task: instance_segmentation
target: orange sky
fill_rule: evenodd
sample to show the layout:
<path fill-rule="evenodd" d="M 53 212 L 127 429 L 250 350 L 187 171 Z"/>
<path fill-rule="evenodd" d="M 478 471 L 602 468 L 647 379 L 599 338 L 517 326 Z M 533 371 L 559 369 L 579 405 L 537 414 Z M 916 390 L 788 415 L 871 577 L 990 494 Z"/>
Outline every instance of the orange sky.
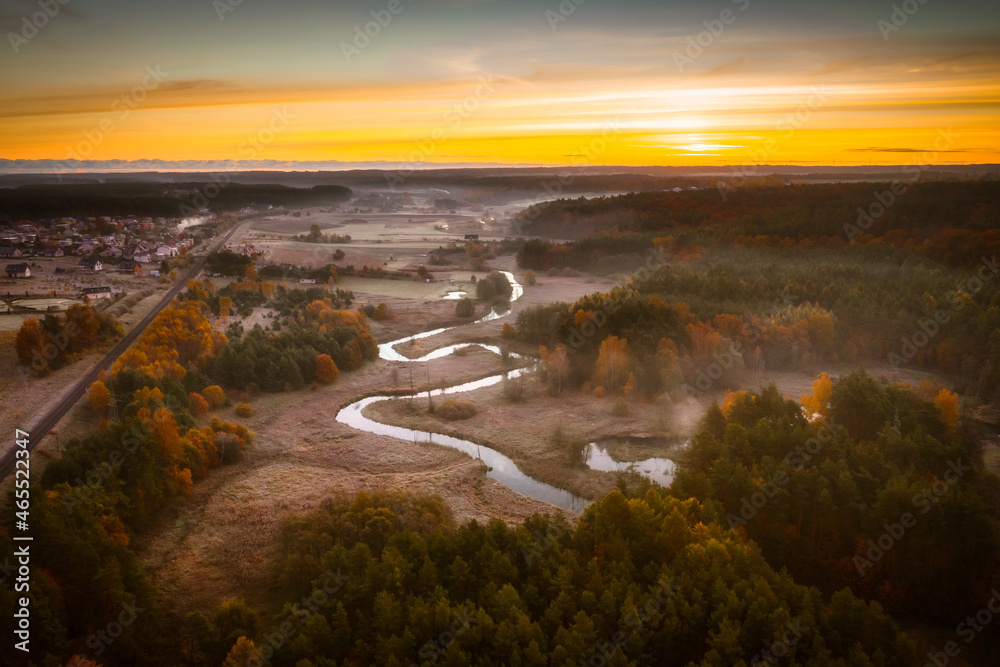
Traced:
<path fill-rule="evenodd" d="M 890 16 L 888 7 L 846 3 L 844 15 L 780 13 L 744 0 L 668 6 L 636 2 L 613 6 L 593 0 L 555 24 L 544 14 L 559 3 L 408 2 L 366 49 L 344 55 L 355 31 L 373 17 L 355 11 L 316 16 L 314 4 L 245 2 L 219 19 L 209 2 L 180 2 L 164 16 L 108 1 L 55 17 L 15 53 L 7 43 L 0 82 L 7 94 L 0 110 L 0 158 L 17 159 L 307 160 L 535 164 L 716 165 L 762 163 L 844 164 L 969 163 L 1000 162 L 1000 52 L 995 9 L 955 20 L 965 2 L 938 8 L 928 3 L 885 39 L 876 23 Z M 7 31 L 34 5 L 14 2 L 23 9 L 2 17 Z M 719 35 L 706 37 L 706 25 L 721 17 L 732 19 Z M 685 51 L 700 32 L 705 48 Z"/>

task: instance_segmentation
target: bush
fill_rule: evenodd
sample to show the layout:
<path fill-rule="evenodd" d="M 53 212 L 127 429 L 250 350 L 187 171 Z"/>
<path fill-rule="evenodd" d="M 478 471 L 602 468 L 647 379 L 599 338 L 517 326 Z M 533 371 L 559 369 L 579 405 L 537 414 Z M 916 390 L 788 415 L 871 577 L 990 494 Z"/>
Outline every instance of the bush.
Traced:
<path fill-rule="evenodd" d="M 624 397 L 619 397 L 615 402 L 612 411 L 612 415 L 616 417 L 626 417 L 629 413 L 628 404 Z"/>
<path fill-rule="evenodd" d="M 188 396 L 192 413 L 196 416 L 202 416 L 206 414 L 210 411 L 211 407 L 207 400 L 199 393 L 195 392 L 190 392 Z"/>
<path fill-rule="evenodd" d="M 241 417 L 248 418 L 253 416 L 254 412 L 252 406 L 248 403 L 242 402 L 235 405 L 235 411 L 236 415 Z"/>
<path fill-rule="evenodd" d="M 602 398 L 606 396 L 606 392 L 603 386 L 599 386 L 594 389 L 594 394 L 595 398 Z"/>
<path fill-rule="evenodd" d="M 468 401 L 448 400 L 443 403 L 434 410 L 435 414 L 445 420 L 453 421 L 469 419 L 475 416 L 479 412 L 474 404 Z"/>
<path fill-rule="evenodd" d="M 547 275 L 550 276 L 559 276 L 560 272 L 558 268 L 553 267 L 549 269 L 548 268 Z"/>
<path fill-rule="evenodd" d="M 580 277 L 581 274 L 580 271 L 573 269 L 569 267 L 565 267 L 560 274 L 565 277 Z"/>
<path fill-rule="evenodd" d="M 224 391 L 219 385 L 214 385 L 207 387 L 201 392 L 204 398 L 205 398 L 212 408 L 218 408 L 224 406 L 226 402 L 226 396 Z"/>
<path fill-rule="evenodd" d="M 525 284 L 529 286 L 536 286 L 536 274 L 534 270 L 529 269 L 525 272 L 524 277 Z"/>
<path fill-rule="evenodd" d="M 516 335 L 516 331 L 514 327 L 509 323 L 504 323 L 501 332 L 501 337 L 505 339 L 513 339 Z"/>
<path fill-rule="evenodd" d="M 456 317 L 468 318 L 473 316 L 475 312 L 475 306 L 472 300 L 464 298 L 457 302 L 455 310 Z"/>
<path fill-rule="evenodd" d="M 339 374 L 339 370 L 336 364 L 330 356 L 325 354 L 319 354 L 316 359 L 316 368 L 315 375 L 316 381 L 325 384 L 330 384 L 336 381 Z"/>

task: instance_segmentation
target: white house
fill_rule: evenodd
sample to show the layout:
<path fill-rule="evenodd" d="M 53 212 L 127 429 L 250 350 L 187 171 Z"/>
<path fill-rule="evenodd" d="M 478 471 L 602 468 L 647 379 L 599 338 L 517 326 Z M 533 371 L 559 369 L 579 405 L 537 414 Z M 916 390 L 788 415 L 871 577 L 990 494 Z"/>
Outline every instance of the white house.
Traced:
<path fill-rule="evenodd" d="M 84 288 L 81 297 L 92 300 L 99 299 L 109 299 L 113 298 L 113 295 L 111 287 L 93 287 L 89 288 Z"/>

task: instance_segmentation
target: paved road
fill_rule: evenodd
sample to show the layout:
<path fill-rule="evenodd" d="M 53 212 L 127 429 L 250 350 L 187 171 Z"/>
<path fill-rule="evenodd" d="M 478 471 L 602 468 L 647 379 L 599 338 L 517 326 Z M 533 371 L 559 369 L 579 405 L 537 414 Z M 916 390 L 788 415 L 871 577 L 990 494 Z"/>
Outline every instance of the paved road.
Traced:
<path fill-rule="evenodd" d="M 30 434 L 29 450 L 34 450 L 49 432 L 88 390 L 91 384 L 97 380 L 102 370 L 109 369 L 119 356 L 125 352 L 152 321 L 185 287 L 188 280 L 196 277 L 203 267 L 207 259 L 207 252 L 205 257 L 198 259 L 187 274 L 178 280 L 167 292 L 156 306 L 121 339 L 117 342 L 95 366 L 71 388 L 53 408 L 28 430 Z M 11 446 L 0 459 L 0 482 L 10 473 L 15 464 L 17 447 Z M 237 230 L 250 220 L 238 223 L 217 242 L 213 250 L 221 248 Z M 11 443 L 14 437 L 10 434 Z"/>

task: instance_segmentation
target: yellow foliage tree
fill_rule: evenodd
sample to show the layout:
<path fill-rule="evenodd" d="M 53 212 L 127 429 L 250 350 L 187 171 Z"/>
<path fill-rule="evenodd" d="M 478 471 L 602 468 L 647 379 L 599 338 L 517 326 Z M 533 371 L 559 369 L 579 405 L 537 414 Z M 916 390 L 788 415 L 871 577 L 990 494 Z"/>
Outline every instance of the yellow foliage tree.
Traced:
<path fill-rule="evenodd" d="M 727 390 L 724 396 L 723 402 L 720 408 L 723 414 L 728 418 L 736 404 L 744 400 L 746 396 L 745 392 L 741 390 L 736 392 L 732 392 Z"/>
<path fill-rule="evenodd" d="M 833 382 L 827 373 L 822 372 L 812 384 L 812 394 L 805 394 L 800 397 L 800 403 L 810 417 L 818 413 L 824 417 L 829 417 L 830 403 L 833 393 Z"/>
<path fill-rule="evenodd" d="M 595 384 L 603 386 L 608 392 L 619 392 L 625 384 L 629 375 L 630 351 L 627 339 L 610 336 L 601 343 L 601 345 L 597 362 L 595 366 L 594 379 Z"/>
<path fill-rule="evenodd" d="M 213 385 L 205 388 L 201 393 L 213 408 L 219 408 L 226 404 L 226 396 L 224 391 L 219 385 Z"/>

